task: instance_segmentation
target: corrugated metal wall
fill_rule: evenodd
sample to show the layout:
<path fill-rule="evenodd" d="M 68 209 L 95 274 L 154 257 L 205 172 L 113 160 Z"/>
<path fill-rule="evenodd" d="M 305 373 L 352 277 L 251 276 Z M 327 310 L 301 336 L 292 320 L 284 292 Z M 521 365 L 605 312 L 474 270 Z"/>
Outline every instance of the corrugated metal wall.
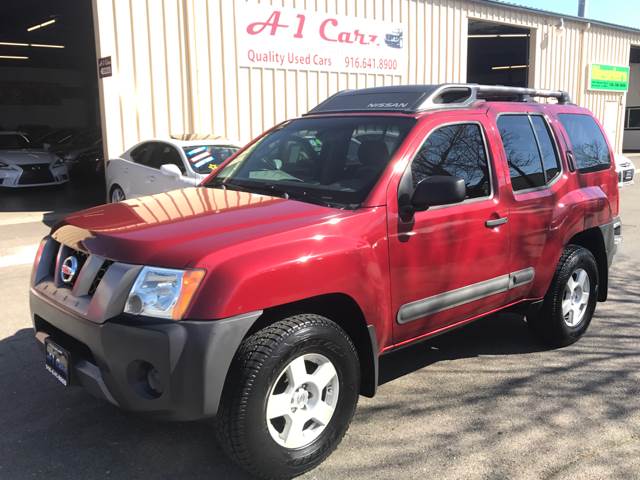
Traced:
<path fill-rule="evenodd" d="M 468 19 L 478 19 L 532 28 L 530 85 L 542 88 L 561 88 L 569 91 L 576 102 L 591 109 L 603 120 L 606 102 L 619 102 L 616 149 L 621 149 L 625 95 L 617 93 L 586 92 L 587 63 L 628 64 L 630 44 L 640 44 L 640 36 L 625 31 L 566 20 L 560 29 L 558 17 L 493 6 L 466 0 L 261 0 L 266 3 L 405 24 L 408 34 L 408 62 L 404 75 L 364 74 L 238 67 L 235 40 L 235 16 L 243 9 L 252 7 L 246 0 L 93 0 L 98 57 L 112 56 L 113 76 L 99 81 L 107 155 L 115 157 L 139 140 L 188 132 L 213 134 L 247 141 L 278 122 L 301 114 L 337 90 L 403 83 L 464 82 L 466 78 Z"/>

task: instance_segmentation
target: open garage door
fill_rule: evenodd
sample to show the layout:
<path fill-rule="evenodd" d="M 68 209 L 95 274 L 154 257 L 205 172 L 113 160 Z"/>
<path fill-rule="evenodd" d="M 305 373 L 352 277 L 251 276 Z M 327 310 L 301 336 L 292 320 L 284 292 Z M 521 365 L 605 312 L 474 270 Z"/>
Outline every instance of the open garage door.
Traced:
<path fill-rule="evenodd" d="M 470 20 L 468 31 L 467 81 L 474 83 L 527 87 L 529 78 L 530 29 L 482 21 Z"/>
<path fill-rule="evenodd" d="M 97 76 L 91 2 L 86 0 L 22 0 L 0 2 L 0 163 L 1 211 L 32 211 L 73 210 L 102 201 L 104 184 Z"/>

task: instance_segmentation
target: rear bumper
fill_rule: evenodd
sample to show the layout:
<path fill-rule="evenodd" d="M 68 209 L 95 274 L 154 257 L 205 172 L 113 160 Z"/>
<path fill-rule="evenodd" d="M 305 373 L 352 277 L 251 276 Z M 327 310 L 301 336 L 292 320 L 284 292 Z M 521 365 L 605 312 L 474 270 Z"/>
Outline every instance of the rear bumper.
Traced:
<path fill-rule="evenodd" d="M 117 317 L 104 323 L 95 323 L 66 311 L 31 288 L 30 302 L 36 337 L 42 343 L 47 336 L 71 353 L 71 383 L 82 386 L 93 395 L 104 399 L 126 410 L 147 413 L 161 418 L 177 420 L 191 420 L 214 416 L 217 411 L 227 372 L 237 348 L 251 326 L 262 312 L 258 311 L 226 319 L 213 321 L 167 321 L 134 319 L 135 323 L 124 317 Z M 162 393 L 148 388 L 145 371 L 150 366 L 157 370 Z"/>

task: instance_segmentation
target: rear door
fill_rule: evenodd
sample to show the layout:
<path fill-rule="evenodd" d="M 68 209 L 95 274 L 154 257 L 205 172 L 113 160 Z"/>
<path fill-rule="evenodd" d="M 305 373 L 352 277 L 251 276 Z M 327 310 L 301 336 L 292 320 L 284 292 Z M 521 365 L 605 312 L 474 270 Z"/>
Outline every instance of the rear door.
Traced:
<path fill-rule="evenodd" d="M 426 211 L 416 212 L 410 221 L 402 220 L 397 211 L 397 191 L 390 193 L 388 222 L 392 304 L 396 317 L 394 327 L 394 340 L 398 343 L 438 331 L 488 312 L 505 304 L 509 282 L 509 234 L 508 213 L 503 204 L 504 171 L 500 167 L 496 170 L 489 142 L 495 141 L 492 127 L 485 114 L 459 113 L 455 115 L 442 114 L 427 118 L 417 127 L 424 140 L 404 174 L 414 186 L 420 179 L 433 175 L 450 175 L 464 178 L 467 188 L 467 200 L 458 204 L 430 208 Z"/>
<path fill-rule="evenodd" d="M 509 169 L 509 184 L 504 196 L 509 209 L 509 222 L 511 226 L 511 247 L 509 251 L 510 270 L 520 279 L 515 286 L 510 290 L 508 300 L 510 302 L 525 298 L 542 296 L 545 292 L 532 292 L 535 277 L 548 278 L 550 268 L 554 270 L 557 260 L 556 255 L 559 250 L 555 243 L 549 241 L 552 230 L 552 222 L 556 205 L 561 197 L 566 182 L 562 182 L 562 170 L 556 138 L 550 126 L 548 118 L 541 112 L 521 112 L 497 114 L 496 123 L 503 148 L 500 153 Z"/>

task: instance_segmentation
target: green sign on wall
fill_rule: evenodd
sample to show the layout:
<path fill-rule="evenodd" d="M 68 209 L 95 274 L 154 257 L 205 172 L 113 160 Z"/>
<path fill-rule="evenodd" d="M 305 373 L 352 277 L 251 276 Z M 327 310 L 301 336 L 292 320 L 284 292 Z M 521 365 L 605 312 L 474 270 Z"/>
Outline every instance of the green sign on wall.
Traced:
<path fill-rule="evenodd" d="M 599 91 L 622 92 L 628 91 L 630 70 L 629 66 L 618 66 L 599 64 L 590 64 L 589 68 L 588 89 Z"/>

